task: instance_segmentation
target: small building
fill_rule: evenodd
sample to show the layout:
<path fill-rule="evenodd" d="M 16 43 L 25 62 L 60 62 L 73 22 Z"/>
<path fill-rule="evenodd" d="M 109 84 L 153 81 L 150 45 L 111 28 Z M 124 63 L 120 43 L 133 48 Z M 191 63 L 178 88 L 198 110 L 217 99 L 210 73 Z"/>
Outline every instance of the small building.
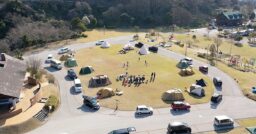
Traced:
<path fill-rule="evenodd" d="M 0 108 L 4 106 L 4 107 L 9 106 L 9 109 L 11 105 L 12 106 L 16 104 L 16 100 L 20 98 L 21 92 L 22 91 L 24 82 L 26 70 L 26 65 L 21 61 L 5 54 L 4 53 L 0 53 Z"/>
<path fill-rule="evenodd" d="M 226 11 L 228 12 L 223 12 L 219 13 L 216 17 L 216 24 L 219 26 L 227 26 L 229 27 L 238 26 L 242 25 L 244 17 L 243 17 L 242 13 L 241 13 L 238 11 Z"/>
<path fill-rule="evenodd" d="M 252 10 L 254 11 L 250 14 L 250 19 L 252 22 L 256 22 L 256 10 Z"/>

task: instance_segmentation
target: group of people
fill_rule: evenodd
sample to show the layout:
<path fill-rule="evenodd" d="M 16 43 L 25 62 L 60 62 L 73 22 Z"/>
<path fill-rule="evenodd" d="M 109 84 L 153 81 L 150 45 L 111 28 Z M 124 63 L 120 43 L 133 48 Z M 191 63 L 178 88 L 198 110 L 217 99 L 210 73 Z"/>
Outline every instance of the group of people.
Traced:
<path fill-rule="evenodd" d="M 128 75 L 127 71 L 125 74 L 119 76 L 118 80 L 122 81 L 122 86 L 128 86 L 126 85 L 131 86 L 133 83 L 135 86 L 136 87 L 140 86 L 140 84 L 147 84 L 149 82 L 154 82 L 155 80 L 156 75 L 155 72 L 152 72 L 151 75 L 150 80 L 146 79 L 146 76 L 144 75 Z"/>

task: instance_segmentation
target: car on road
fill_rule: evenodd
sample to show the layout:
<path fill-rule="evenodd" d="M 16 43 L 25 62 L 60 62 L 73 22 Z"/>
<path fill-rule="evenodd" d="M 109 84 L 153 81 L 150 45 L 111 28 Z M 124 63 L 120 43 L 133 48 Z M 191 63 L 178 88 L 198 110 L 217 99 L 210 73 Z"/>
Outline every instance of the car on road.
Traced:
<path fill-rule="evenodd" d="M 225 126 L 233 126 L 234 124 L 234 120 L 231 118 L 225 115 L 221 115 L 219 116 L 215 116 L 214 121 L 214 125 L 218 127 Z"/>
<path fill-rule="evenodd" d="M 188 61 L 186 62 L 190 65 L 194 64 L 193 63 L 193 62 L 192 58 L 186 57 L 182 60 Z"/>
<path fill-rule="evenodd" d="M 170 134 L 179 134 L 177 133 L 181 134 L 179 133 L 186 134 L 191 134 L 191 127 L 189 127 L 187 123 L 181 122 L 171 122 L 173 123 L 169 123 L 167 129 L 167 133 Z"/>
<path fill-rule="evenodd" d="M 88 96 L 84 96 L 83 94 L 83 101 L 84 105 L 85 105 L 95 110 L 99 110 L 100 108 L 100 106 L 96 98 Z"/>
<path fill-rule="evenodd" d="M 98 46 L 102 45 L 105 41 L 101 40 L 101 41 L 96 42 L 97 47 Z"/>
<path fill-rule="evenodd" d="M 71 51 L 72 50 L 66 47 L 62 47 L 64 48 L 60 48 L 58 52 L 58 54 L 62 54 L 67 53 Z"/>
<path fill-rule="evenodd" d="M 218 93 L 214 93 L 211 98 L 211 102 L 215 103 L 219 103 L 222 99 L 223 96 L 222 95 Z"/>
<path fill-rule="evenodd" d="M 78 93 L 82 92 L 82 87 L 80 79 L 75 79 L 74 82 L 74 88 L 76 93 Z"/>
<path fill-rule="evenodd" d="M 222 81 L 220 77 L 214 77 L 213 80 L 214 85 L 217 87 L 222 87 Z"/>
<path fill-rule="evenodd" d="M 73 80 L 77 78 L 77 74 L 75 73 L 74 69 L 69 69 L 67 72 L 67 76 L 71 79 Z"/>
<path fill-rule="evenodd" d="M 50 54 L 47 56 L 47 60 L 46 58 L 45 63 L 50 63 L 53 58 L 53 56 L 54 55 Z"/>
<path fill-rule="evenodd" d="M 174 110 L 190 110 L 191 107 L 189 103 L 184 102 L 180 101 L 173 101 L 175 102 L 171 103 L 171 108 Z"/>
<path fill-rule="evenodd" d="M 127 127 L 129 128 L 117 129 L 119 130 L 114 130 L 107 134 L 131 134 L 136 132 L 136 131 L 135 127 Z"/>
<path fill-rule="evenodd" d="M 148 107 L 145 105 L 141 105 L 137 106 L 135 114 L 136 112 L 137 115 L 148 114 L 152 115 L 153 113 L 153 108 L 152 107 Z"/>
<path fill-rule="evenodd" d="M 50 62 L 50 66 L 56 69 L 61 70 L 62 69 L 62 65 L 60 61 L 55 59 L 52 59 Z"/>
<path fill-rule="evenodd" d="M 200 71 L 203 73 L 208 73 L 208 66 L 200 66 L 199 68 L 199 72 Z"/>

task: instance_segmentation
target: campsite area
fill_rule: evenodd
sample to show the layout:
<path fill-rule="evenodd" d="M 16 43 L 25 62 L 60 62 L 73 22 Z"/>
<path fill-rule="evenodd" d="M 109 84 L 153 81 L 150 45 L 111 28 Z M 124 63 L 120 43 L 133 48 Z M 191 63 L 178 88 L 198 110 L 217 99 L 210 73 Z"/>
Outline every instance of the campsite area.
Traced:
<path fill-rule="evenodd" d="M 169 107 L 168 102 L 166 103 L 162 101 L 161 97 L 164 92 L 170 89 L 177 88 L 182 90 L 185 100 L 191 104 L 196 104 L 209 102 L 209 101 L 214 89 L 211 80 L 196 69 L 194 69 L 195 74 L 191 76 L 181 76 L 179 73 L 180 69 L 176 67 L 178 61 L 176 61 L 165 58 L 153 53 L 146 55 L 140 56 L 138 53 L 139 49 L 132 50 L 125 54 L 118 54 L 119 50 L 122 50 L 123 46 L 121 45 L 113 45 L 109 48 L 92 47 L 88 49 L 84 49 L 77 51 L 74 58 L 76 59 L 78 65 L 75 69 L 76 73 L 79 74 L 81 68 L 87 66 L 91 66 L 95 70 L 91 74 L 78 76 L 82 83 L 83 87 L 84 94 L 90 96 L 96 96 L 96 93 L 103 87 L 88 88 L 89 82 L 92 76 L 101 75 L 107 75 L 109 78 L 112 84 L 105 86 L 111 88 L 114 90 L 118 89 L 124 93 L 120 96 L 114 96 L 110 98 L 102 99 L 99 100 L 101 105 L 102 106 L 115 109 L 117 104 L 119 110 L 134 110 L 137 105 L 143 104 L 151 106 L 155 108 L 164 107 Z M 149 80 L 152 72 L 156 72 L 156 77 L 154 82 L 143 83 L 136 87 L 132 84 L 131 86 L 122 86 L 122 81 L 116 81 L 117 77 L 127 72 L 130 75 L 140 76 L 145 75 L 146 80 Z M 195 81 L 200 79 L 202 78 L 206 81 L 207 85 L 205 88 L 205 92 L 206 96 L 201 98 L 195 97 L 190 95 L 184 91 L 185 88 L 189 88 L 191 84 L 195 83 Z M 129 65 L 124 67 L 124 66 L 128 62 Z M 71 92 L 74 89 L 70 88 Z M 147 66 L 145 63 L 146 60 Z M 89 57 L 93 56 L 93 58 Z"/>

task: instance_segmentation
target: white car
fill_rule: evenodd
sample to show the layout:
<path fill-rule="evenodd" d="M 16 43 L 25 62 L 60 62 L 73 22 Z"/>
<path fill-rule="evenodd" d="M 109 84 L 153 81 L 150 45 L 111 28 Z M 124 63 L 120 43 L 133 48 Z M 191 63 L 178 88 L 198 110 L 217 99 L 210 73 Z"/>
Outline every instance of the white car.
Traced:
<path fill-rule="evenodd" d="M 101 41 L 96 42 L 97 47 L 98 46 L 102 45 L 105 41 L 101 40 Z"/>
<path fill-rule="evenodd" d="M 214 121 L 214 125 L 217 126 L 233 126 L 234 124 L 234 120 L 231 118 L 225 115 L 221 115 L 219 116 L 215 116 Z"/>
<path fill-rule="evenodd" d="M 46 57 L 48 58 L 45 60 L 46 63 L 50 63 L 53 58 L 53 56 L 54 55 L 50 54 Z"/>
<path fill-rule="evenodd" d="M 137 106 L 136 110 L 136 114 L 140 115 L 143 114 L 151 114 L 152 116 L 153 112 L 153 108 L 152 107 L 148 107 L 144 105 L 140 105 L 138 106 Z"/>
<path fill-rule="evenodd" d="M 82 87 L 80 79 L 75 79 L 74 82 L 74 88 L 76 93 L 78 93 L 82 92 Z"/>
<path fill-rule="evenodd" d="M 193 62 L 192 58 L 187 57 L 182 60 L 188 61 L 186 62 L 190 65 L 194 64 L 193 63 Z"/>
<path fill-rule="evenodd" d="M 71 51 L 72 50 L 66 47 L 62 47 L 64 48 L 60 48 L 58 52 L 58 54 L 62 54 L 67 53 Z"/>

